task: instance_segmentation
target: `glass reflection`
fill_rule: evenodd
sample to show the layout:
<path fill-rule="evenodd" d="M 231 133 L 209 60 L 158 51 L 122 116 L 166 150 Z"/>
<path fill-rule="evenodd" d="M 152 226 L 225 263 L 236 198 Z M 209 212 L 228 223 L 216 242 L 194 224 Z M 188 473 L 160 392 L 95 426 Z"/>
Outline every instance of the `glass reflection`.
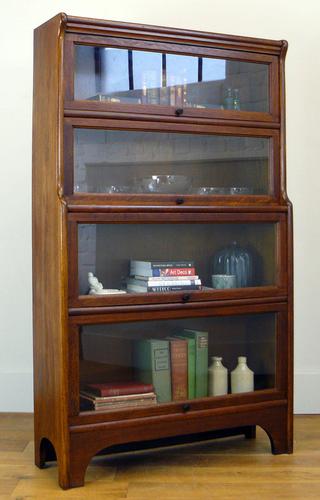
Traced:
<path fill-rule="evenodd" d="M 268 65 L 257 63 L 156 52 L 104 47 L 95 47 L 76 45 L 75 84 L 75 99 L 89 99 L 115 103 L 160 105 L 182 107 L 260 111 L 266 112 L 269 108 L 268 91 Z"/>

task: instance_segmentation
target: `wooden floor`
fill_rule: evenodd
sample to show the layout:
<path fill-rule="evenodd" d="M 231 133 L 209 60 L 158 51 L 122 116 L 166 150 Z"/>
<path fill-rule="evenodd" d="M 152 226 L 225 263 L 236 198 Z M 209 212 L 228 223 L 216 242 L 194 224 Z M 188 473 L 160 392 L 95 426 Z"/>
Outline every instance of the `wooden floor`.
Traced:
<path fill-rule="evenodd" d="M 271 456 L 269 441 L 265 433 L 258 428 L 257 440 L 247 440 L 242 437 L 234 437 L 197 444 L 178 446 L 164 449 L 115 455 L 93 459 L 87 471 L 85 487 L 62 491 L 57 484 L 57 467 L 55 463 L 41 471 L 33 465 L 33 430 L 32 415 L 20 414 L 0 414 L 0 500 L 12 498 L 17 499 L 61 499 L 110 500 L 122 498 L 140 500 L 184 499 L 208 500 L 216 498 L 223 499 L 291 499 L 320 498 L 320 416 L 295 416 L 295 451 L 293 455 Z"/>

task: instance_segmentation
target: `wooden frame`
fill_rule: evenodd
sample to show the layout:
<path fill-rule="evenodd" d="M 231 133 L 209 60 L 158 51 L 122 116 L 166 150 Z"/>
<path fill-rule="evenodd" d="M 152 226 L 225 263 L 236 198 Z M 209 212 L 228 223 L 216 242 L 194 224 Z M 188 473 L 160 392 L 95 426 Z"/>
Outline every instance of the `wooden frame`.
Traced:
<path fill-rule="evenodd" d="M 184 435 L 188 441 L 194 436 L 243 434 L 249 438 L 255 437 L 255 426 L 260 425 L 269 435 L 273 453 L 291 453 L 293 442 L 293 275 L 292 208 L 286 192 L 285 113 L 285 92 L 284 63 L 287 47 L 286 41 L 276 41 L 75 17 L 59 14 L 35 30 L 34 106 L 33 133 L 33 276 L 35 452 L 35 463 L 42 468 L 47 461 L 58 459 L 59 483 L 63 489 L 83 485 L 86 468 L 91 458 L 99 452 L 120 444 L 164 440 L 167 444 Z M 132 412 L 79 412 L 79 329 L 82 325 L 162 319 L 262 313 L 267 311 L 277 314 L 277 363 L 275 388 L 244 394 L 194 400 L 184 404 L 174 402 Z M 153 294 L 119 298 L 78 297 L 77 276 L 77 223 L 105 224 L 177 224 L 182 223 L 275 223 L 277 228 L 276 246 L 278 286 L 271 286 L 216 292 Z M 271 137 L 273 142 L 270 166 L 270 192 L 268 196 L 214 197 L 182 196 L 182 203 L 172 196 L 73 194 L 73 127 L 110 128 L 117 130 L 145 130 L 191 132 L 248 136 Z M 254 113 L 219 110 L 188 110 L 178 117 L 170 107 L 105 104 L 73 100 L 73 80 L 72 63 L 74 43 L 119 46 L 149 50 L 168 50 L 175 53 L 216 56 L 267 63 L 271 69 L 269 83 L 271 91 L 270 113 Z"/>
<path fill-rule="evenodd" d="M 69 246 L 69 310 L 76 313 L 77 308 L 90 310 L 94 311 L 95 307 L 115 305 L 169 303 L 179 302 L 184 304 L 195 301 L 200 301 L 232 299 L 253 299 L 261 297 L 281 298 L 287 295 L 287 270 L 286 266 L 287 258 L 287 247 L 286 220 L 284 214 L 256 214 L 255 216 L 246 214 L 220 214 L 208 213 L 195 215 L 190 213 L 186 214 L 177 213 L 173 214 L 131 214 L 81 213 L 71 213 L 68 218 L 69 224 Z M 146 294 L 142 293 L 136 294 L 118 295 L 103 297 L 79 295 L 77 255 L 78 257 L 78 233 L 77 226 L 84 223 L 93 224 L 161 224 L 167 223 L 174 224 L 197 224 L 201 223 L 210 224 L 235 223 L 258 224 L 275 224 L 275 260 L 276 264 L 274 285 L 227 290 L 213 290 L 197 291 L 188 293 L 176 292 L 163 294 L 159 293 Z"/>
<path fill-rule="evenodd" d="M 285 364 L 287 340 L 286 334 L 287 330 L 287 307 L 285 303 L 262 303 L 258 305 L 243 305 L 235 304 L 232 308 L 209 302 L 203 306 L 187 307 L 173 311 L 166 308 L 160 310 L 150 306 L 141 311 L 137 310 L 117 311 L 117 307 L 110 309 L 107 314 L 91 313 L 70 317 L 69 334 L 70 350 L 73 354 L 71 363 L 73 376 L 71 385 L 72 389 L 70 399 L 72 410 L 70 414 L 72 424 L 90 423 L 146 417 L 184 412 L 184 403 L 171 402 L 152 408 L 142 408 L 118 411 L 101 412 L 79 412 L 79 328 L 84 325 L 93 324 L 99 324 L 122 323 L 138 321 L 151 321 L 168 319 L 195 318 L 200 317 L 262 314 L 267 312 L 276 314 L 276 344 L 275 348 L 276 354 L 275 387 L 241 395 L 230 394 L 222 397 L 196 399 L 188 401 L 190 408 L 186 411 L 195 411 L 232 405 L 234 400 L 239 404 L 246 404 L 287 398 L 287 375 L 283 368 Z"/>
<path fill-rule="evenodd" d="M 186 207 L 196 207 L 201 206 L 202 211 L 214 206 L 225 206 L 229 204 L 263 206 L 271 204 L 277 205 L 281 202 L 279 157 L 280 149 L 280 138 L 278 130 L 255 128 L 239 128 L 227 126 L 209 125 L 197 125 L 196 131 L 192 125 L 179 123 L 171 124 L 160 124 L 143 121 L 69 118 L 65 118 L 64 140 L 65 148 L 64 159 L 65 165 L 64 190 L 71 208 L 79 211 L 77 205 L 81 205 L 81 211 L 90 209 L 93 205 L 98 208 L 94 211 L 103 210 L 103 206 L 125 206 L 146 205 L 148 209 L 157 206 L 163 210 L 167 206 L 176 206 L 180 209 Z M 133 193 L 125 194 L 100 195 L 96 193 L 73 193 L 74 159 L 74 135 L 73 130 L 82 128 L 100 130 L 113 130 L 184 133 L 231 136 L 265 138 L 270 140 L 269 147 L 269 166 L 268 171 L 269 193 L 265 195 L 258 195 L 240 196 L 232 195 L 232 197 L 220 195 L 208 196 L 189 194 L 180 195 L 138 194 Z"/>
<path fill-rule="evenodd" d="M 65 66 L 64 71 L 66 76 L 65 81 L 65 108 L 69 111 L 74 110 L 107 112 L 108 111 L 130 113 L 175 116 L 175 108 L 171 106 L 134 105 L 105 103 L 90 101 L 75 101 L 73 89 L 74 85 L 74 76 L 72 68 L 74 67 L 74 44 L 102 47 L 129 48 L 141 50 L 187 55 L 195 55 L 201 57 L 225 58 L 232 60 L 269 64 L 269 91 L 270 111 L 265 113 L 259 112 L 215 110 L 184 108 L 183 116 L 194 118 L 224 118 L 266 122 L 279 122 L 279 105 L 278 58 L 272 55 L 256 54 L 236 51 L 211 48 L 200 46 L 171 44 L 160 42 L 152 42 L 141 40 L 136 40 L 111 37 L 103 37 L 67 35 L 65 45 Z"/>

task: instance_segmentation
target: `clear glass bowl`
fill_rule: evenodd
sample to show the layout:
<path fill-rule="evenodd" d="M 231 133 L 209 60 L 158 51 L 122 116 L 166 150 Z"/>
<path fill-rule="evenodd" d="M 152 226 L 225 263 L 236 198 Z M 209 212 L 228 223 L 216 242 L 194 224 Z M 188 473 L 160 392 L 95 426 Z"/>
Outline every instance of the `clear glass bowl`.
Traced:
<path fill-rule="evenodd" d="M 136 179 L 136 184 L 140 192 L 149 193 L 186 193 L 190 190 L 192 182 L 192 178 L 182 175 L 169 175 L 155 174 L 150 176 L 149 176 L 138 179 Z"/>

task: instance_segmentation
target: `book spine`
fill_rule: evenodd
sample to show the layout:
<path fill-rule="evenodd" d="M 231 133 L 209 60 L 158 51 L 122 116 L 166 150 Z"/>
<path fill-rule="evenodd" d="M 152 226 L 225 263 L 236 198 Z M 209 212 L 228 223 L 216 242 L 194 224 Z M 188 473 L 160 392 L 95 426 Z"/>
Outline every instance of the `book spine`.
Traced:
<path fill-rule="evenodd" d="M 130 395 L 114 396 L 110 396 L 104 397 L 97 396 L 92 393 L 84 391 L 80 391 L 80 396 L 86 399 L 88 399 L 97 403 L 101 403 L 105 402 L 107 403 L 111 402 L 130 401 L 145 399 L 151 399 L 155 397 L 155 393 L 154 392 L 150 393 L 134 394 Z"/>
<path fill-rule="evenodd" d="M 176 273 L 178 273 L 180 269 L 185 270 L 193 270 L 193 274 L 195 274 L 195 267 L 193 261 L 185 261 L 177 262 L 173 261 L 163 262 L 154 262 L 134 261 L 130 261 L 130 275 L 139 274 L 145 275 L 145 273 L 152 276 L 154 271 L 156 276 L 163 275 L 160 273 L 164 273 L 164 275 L 172 270 Z M 188 271 L 184 271 L 185 273 Z"/>
<path fill-rule="evenodd" d="M 196 398 L 206 397 L 208 394 L 208 335 L 205 331 L 197 334 L 196 339 L 196 383 L 195 394 Z"/>
<path fill-rule="evenodd" d="M 191 276 L 195 275 L 196 271 L 194 267 L 189 267 L 191 268 L 185 267 L 180 268 L 174 267 L 170 268 L 156 269 L 151 270 L 153 271 L 153 276 L 160 276 L 158 277 L 169 276 L 177 277 L 180 276 L 182 277 L 187 276 Z"/>
<path fill-rule="evenodd" d="M 170 275 L 162 276 L 152 276 L 134 275 L 136 276 L 129 277 L 128 279 L 131 283 L 131 280 L 136 280 L 140 282 L 148 282 L 153 281 L 158 282 L 160 283 L 164 281 L 168 281 L 172 282 L 177 281 L 179 282 L 187 280 L 195 280 L 200 279 L 199 275 L 177 276 L 168 276 Z"/>
<path fill-rule="evenodd" d="M 127 287 L 127 291 L 130 292 L 143 293 L 156 292 L 154 293 L 161 292 L 172 292 L 176 291 L 195 290 L 199 290 L 201 289 L 201 285 L 196 285 L 174 286 L 152 286 L 154 287 L 141 286 L 133 284 L 128 284 Z"/>
<path fill-rule="evenodd" d="M 188 399 L 194 399 L 195 397 L 195 392 L 196 370 L 196 344 L 195 339 L 191 338 L 189 339 L 188 340 Z"/>
<path fill-rule="evenodd" d="M 137 373 L 137 377 L 143 382 L 152 384 L 157 397 L 158 402 L 164 402 L 171 401 L 171 376 L 170 363 L 169 342 L 165 340 L 157 340 L 150 339 L 146 340 L 135 341 L 134 346 L 134 365 Z"/>
<path fill-rule="evenodd" d="M 193 279 L 173 280 L 161 279 L 155 280 L 153 279 L 149 280 L 129 279 L 127 282 L 128 285 L 146 286 L 150 287 L 159 286 L 180 286 L 197 285 L 201 285 L 201 280 L 199 279 Z"/>
<path fill-rule="evenodd" d="M 190 268 L 161 268 L 149 269 L 147 275 L 151 277 L 159 277 L 174 276 L 172 277 L 179 276 L 183 276 L 181 277 L 195 275 L 196 271 L 194 267 Z M 130 274 L 133 275 L 138 274 L 142 274 L 143 276 L 143 273 L 139 273 L 138 270 L 142 268 L 139 267 L 131 266 L 130 270 Z"/>
<path fill-rule="evenodd" d="M 115 387 L 108 387 L 104 388 L 102 387 L 98 388 L 90 385 L 88 385 L 84 388 L 89 392 L 91 392 L 96 395 L 100 397 L 118 396 L 122 396 L 136 394 L 145 393 L 149 393 L 153 391 L 153 387 L 152 384 L 143 384 L 145 385 L 139 384 L 133 385 L 131 384 L 127 386 L 122 384 L 119 388 L 115 383 Z"/>
<path fill-rule="evenodd" d="M 187 285 L 167 286 L 148 286 L 146 290 L 148 292 L 167 292 L 174 291 L 193 290 L 198 290 L 202 287 L 199 285 L 194 284 L 192 285 Z"/>
<path fill-rule="evenodd" d="M 177 335 L 177 337 L 187 340 L 188 348 L 188 399 L 195 399 L 195 392 L 196 370 L 196 342 L 194 337 L 184 336 L 182 333 L 181 335 Z"/>
<path fill-rule="evenodd" d="M 183 335 L 190 337 L 195 339 L 195 355 L 196 359 L 195 366 L 195 398 L 207 397 L 208 393 L 208 332 L 204 332 L 193 330 L 184 330 Z"/>
<path fill-rule="evenodd" d="M 188 386 L 187 377 L 188 379 L 187 364 L 188 357 L 187 348 L 187 340 L 180 340 L 171 340 L 170 343 L 171 367 L 172 395 L 172 399 L 175 401 L 184 400 L 188 398 Z"/>

